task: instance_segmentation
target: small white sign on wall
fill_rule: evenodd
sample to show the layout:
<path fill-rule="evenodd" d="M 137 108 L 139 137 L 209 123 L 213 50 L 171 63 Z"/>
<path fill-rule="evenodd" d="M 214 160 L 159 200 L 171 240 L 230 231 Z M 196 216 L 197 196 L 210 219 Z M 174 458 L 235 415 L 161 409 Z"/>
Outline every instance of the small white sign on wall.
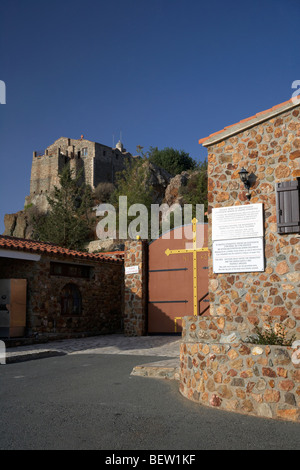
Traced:
<path fill-rule="evenodd" d="M 125 272 L 126 276 L 128 274 L 135 274 L 139 272 L 139 266 L 137 265 L 133 266 L 131 266 L 125 267 Z"/>

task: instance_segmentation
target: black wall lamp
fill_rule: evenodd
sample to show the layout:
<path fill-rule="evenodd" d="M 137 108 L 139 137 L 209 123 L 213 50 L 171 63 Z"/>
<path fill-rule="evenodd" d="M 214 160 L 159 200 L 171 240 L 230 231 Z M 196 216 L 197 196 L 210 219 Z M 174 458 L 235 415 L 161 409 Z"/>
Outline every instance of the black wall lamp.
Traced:
<path fill-rule="evenodd" d="M 249 173 L 246 169 L 242 168 L 240 172 L 238 173 L 242 182 L 244 183 L 244 185 L 248 192 L 247 192 L 246 196 L 248 200 L 249 202 L 251 198 L 250 190 L 251 184 L 250 179 L 248 175 L 249 175 Z"/>

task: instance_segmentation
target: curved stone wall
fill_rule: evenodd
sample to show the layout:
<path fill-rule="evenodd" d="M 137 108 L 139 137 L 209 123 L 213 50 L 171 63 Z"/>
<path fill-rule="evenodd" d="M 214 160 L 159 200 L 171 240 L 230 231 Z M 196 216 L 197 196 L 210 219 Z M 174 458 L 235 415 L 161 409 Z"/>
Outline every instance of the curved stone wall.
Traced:
<path fill-rule="evenodd" d="M 224 320 L 224 317 L 185 317 L 183 331 L 183 339 L 180 352 L 180 391 L 182 395 L 191 400 L 201 404 L 226 410 L 268 418 L 290 420 L 300 422 L 300 341 L 295 341 L 291 347 L 268 345 L 257 345 L 243 342 L 232 330 L 228 336 L 224 335 L 220 329 L 210 329 L 211 325 Z M 213 339 L 212 333 L 218 336 Z"/>

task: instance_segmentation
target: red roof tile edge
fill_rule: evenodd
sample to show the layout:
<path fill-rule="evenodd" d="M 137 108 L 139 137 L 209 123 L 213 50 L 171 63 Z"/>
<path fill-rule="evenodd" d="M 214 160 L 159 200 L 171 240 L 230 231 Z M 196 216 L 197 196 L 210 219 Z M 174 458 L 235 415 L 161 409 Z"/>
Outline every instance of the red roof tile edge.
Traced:
<path fill-rule="evenodd" d="M 46 254 L 51 255 L 60 255 L 67 256 L 75 258 L 98 261 L 111 262 L 118 262 L 123 261 L 124 257 L 124 252 L 118 251 L 119 252 L 101 253 L 91 253 L 67 249 L 51 243 L 19 238 L 4 235 L 0 235 L 0 249 L 9 249 L 18 251 L 33 252 L 37 252 Z"/>
<path fill-rule="evenodd" d="M 198 144 L 202 144 L 207 141 L 207 140 L 224 132 L 233 127 L 243 123 L 246 122 L 250 121 L 256 118 L 259 118 L 266 114 L 271 113 L 276 111 L 279 115 L 280 113 L 280 108 L 281 108 L 290 104 L 292 105 L 291 108 L 300 104 L 299 101 L 296 103 L 294 102 L 294 98 L 293 98 L 280 104 L 274 106 L 264 111 L 259 112 L 252 116 L 242 120 L 234 124 L 228 126 L 224 128 L 223 129 L 211 134 L 208 136 L 201 139 L 199 139 Z M 241 129 L 237 129 L 236 132 L 242 131 L 241 130 Z M 281 111 L 284 112 L 285 110 Z"/>

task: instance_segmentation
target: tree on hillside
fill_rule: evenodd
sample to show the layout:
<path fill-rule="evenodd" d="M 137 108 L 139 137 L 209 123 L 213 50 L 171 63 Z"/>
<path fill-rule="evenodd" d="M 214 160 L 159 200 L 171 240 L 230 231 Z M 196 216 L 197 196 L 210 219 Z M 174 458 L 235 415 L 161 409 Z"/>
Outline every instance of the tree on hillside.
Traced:
<path fill-rule="evenodd" d="M 147 183 L 147 160 L 144 158 L 138 158 L 132 162 L 126 161 L 125 165 L 125 169 L 117 174 L 115 183 L 116 189 L 112 194 L 110 200 L 112 204 L 117 205 L 119 196 L 127 196 L 128 206 L 138 203 L 139 204 L 143 204 L 147 207 L 150 207 L 152 200 L 152 189 Z"/>
<path fill-rule="evenodd" d="M 147 171 L 147 158 L 139 158 L 131 162 L 127 161 L 125 164 L 125 169 L 117 174 L 115 183 L 116 189 L 111 195 L 110 202 L 116 209 L 117 216 L 119 215 L 119 200 L 120 196 L 127 196 L 127 207 L 128 209 L 135 204 L 140 204 L 146 207 L 148 212 L 148 227 L 150 227 L 150 223 L 151 205 L 153 201 L 153 192 L 151 187 L 148 183 L 149 175 Z M 128 227 L 131 222 L 137 218 L 137 216 L 128 214 Z M 120 220 L 118 216 L 116 221 Z"/>
<path fill-rule="evenodd" d="M 171 148 L 167 147 L 161 150 L 156 147 L 150 147 L 149 156 L 149 161 L 164 169 L 174 176 L 181 173 L 183 171 L 192 170 L 196 168 L 197 163 L 194 159 L 189 156 L 190 155 L 182 150 L 181 151 Z"/>
<path fill-rule="evenodd" d="M 104 181 L 104 182 L 99 183 L 95 189 L 94 194 L 96 201 L 99 202 L 104 203 L 109 201 L 111 196 L 115 189 L 115 187 L 113 183 Z"/>
<path fill-rule="evenodd" d="M 62 171 L 59 177 L 60 187 L 54 187 L 53 196 L 47 198 L 50 207 L 48 213 L 37 216 L 33 216 L 32 222 L 34 231 L 34 238 L 42 241 L 51 242 L 63 247 L 77 250 L 83 249 L 84 245 L 89 239 L 91 227 L 91 209 L 93 206 L 93 200 L 91 188 L 89 186 L 80 184 L 81 174 L 74 176 L 73 172 L 67 165 Z"/>

